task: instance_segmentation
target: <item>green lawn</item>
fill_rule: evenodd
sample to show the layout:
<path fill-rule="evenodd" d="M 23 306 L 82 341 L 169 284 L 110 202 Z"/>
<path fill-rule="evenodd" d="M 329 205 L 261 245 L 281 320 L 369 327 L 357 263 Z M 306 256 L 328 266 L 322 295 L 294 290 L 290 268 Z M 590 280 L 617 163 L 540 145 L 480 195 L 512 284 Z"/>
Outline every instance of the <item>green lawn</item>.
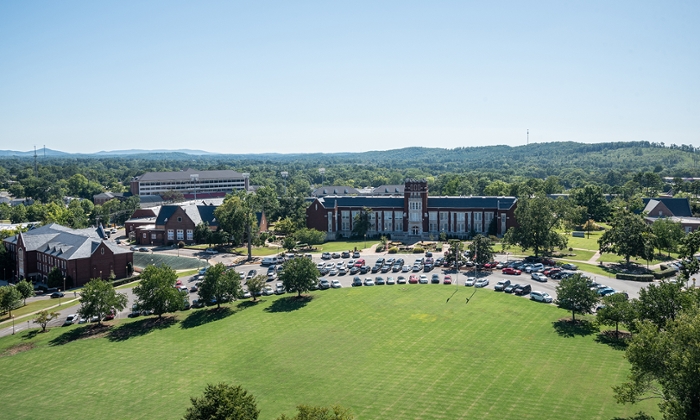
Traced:
<path fill-rule="evenodd" d="M 576 254 L 574 255 L 568 255 L 563 259 L 570 260 L 583 261 L 587 261 L 595 255 L 595 251 L 576 249 L 572 251 L 564 251 L 570 254 Z"/>
<path fill-rule="evenodd" d="M 157 253 L 146 253 L 134 252 L 133 258 L 134 262 L 134 266 L 143 268 L 150 264 L 158 265 L 163 264 L 167 265 L 176 270 L 192 269 L 206 266 L 206 262 L 200 259 L 188 257 L 181 257 L 173 255 Z"/>
<path fill-rule="evenodd" d="M 280 253 L 285 252 L 283 248 L 273 247 L 252 247 L 252 256 L 263 256 L 276 255 Z M 241 247 L 234 250 L 237 253 L 241 255 L 247 255 L 248 251 L 247 247 Z"/>
<path fill-rule="evenodd" d="M 378 243 L 380 241 L 368 239 L 367 241 L 361 240 L 357 240 L 335 241 L 327 242 L 321 245 L 314 246 L 318 249 L 318 252 L 334 252 L 351 251 L 356 248 L 360 250 L 369 248 Z"/>
<path fill-rule="evenodd" d="M 567 236 L 568 240 L 567 247 L 584 249 L 588 250 L 597 251 L 599 248 L 598 240 L 602 235 L 604 231 L 592 231 L 589 238 L 587 232 L 584 238 L 576 237 L 569 235 Z"/>
<path fill-rule="evenodd" d="M 45 335 L 28 332 L 0 339 L 0 370 L 6 380 L 0 382 L 4 418 L 18 419 L 70 419 L 165 419 L 182 418 L 191 396 L 200 395 L 206 384 L 224 381 L 241 385 L 257 397 L 262 419 L 274 419 L 282 413 L 291 414 L 298 403 L 321 405 L 340 404 L 351 408 L 358 419 L 608 419 L 632 414 L 642 409 L 657 416 L 658 411 L 652 402 L 630 407 L 616 404 L 610 387 L 623 381 L 630 368 L 621 351 L 596 341 L 596 332 L 569 329 L 556 322 L 567 313 L 550 305 L 537 304 L 524 299 L 479 288 L 466 306 L 465 302 L 475 289 L 462 287 L 409 285 L 318 291 L 306 305 L 288 298 L 269 297 L 258 305 L 234 304 L 231 313 L 222 316 L 203 310 L 180 314 L 183 321 L 157 328 L 145 328 L 145 318 L 125 321 L 112 335 L 73 341 L 73 334 L 86 326 L 55 328 Z M 23 352 L 7 351 L 17 346 L 34 347 Z"/>
<path fill-rule="evenodd" d="M 45 298 L 47 299 L 35 300 L 37 301 L 30 302 L 26 305 L 16 309 L 12 311 L 13 316 L 18 317 L 37 311 L 51 307 L 59 304 L 59 299 L 55 299 Z M 65 297 L 61 299 L 61 303 L 65 304 L 68 301 L 74 299 L 73 292 L 67 292 Z M 9 320 L 9 314 L 5 314 L 0 317 L 0 322 L 3 322 Z"/>

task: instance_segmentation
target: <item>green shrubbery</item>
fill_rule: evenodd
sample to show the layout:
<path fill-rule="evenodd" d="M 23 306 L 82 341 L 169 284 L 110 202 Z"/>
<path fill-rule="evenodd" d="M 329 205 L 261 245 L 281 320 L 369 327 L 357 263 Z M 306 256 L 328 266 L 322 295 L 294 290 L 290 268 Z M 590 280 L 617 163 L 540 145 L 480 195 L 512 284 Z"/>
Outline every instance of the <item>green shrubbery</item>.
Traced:
<path fill-rule="evenodd" d="M 399 251 L 398 247 L 394 246 L 390 248 L 389 247 L 388 253 L 393 254 L 399 253 L 397 252 Z"/>
<path fill-rule="evenodd" d="M 653 274 L 636 274 L 620 273 L 616 273 L 616 279 L 627 280 L 637 281 L 644 282 L 652 282 L 656 276 Z"/>

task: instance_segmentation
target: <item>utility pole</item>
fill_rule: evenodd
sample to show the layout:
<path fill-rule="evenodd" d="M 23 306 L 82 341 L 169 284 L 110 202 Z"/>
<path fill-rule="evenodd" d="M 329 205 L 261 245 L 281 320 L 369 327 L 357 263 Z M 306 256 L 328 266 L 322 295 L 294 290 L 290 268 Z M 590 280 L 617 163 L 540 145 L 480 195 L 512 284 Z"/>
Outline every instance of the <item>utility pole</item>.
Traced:
<path fill-rule="evenodd" d="M 527 136 L 526 145 L 529 145 L 529 129 L 527 129 Z"/>
<path fill-rule="evenodd" d="M 37 178 L 38 176 L 37 159 L 36 146 L 34 146 L 34 174 Z"/>

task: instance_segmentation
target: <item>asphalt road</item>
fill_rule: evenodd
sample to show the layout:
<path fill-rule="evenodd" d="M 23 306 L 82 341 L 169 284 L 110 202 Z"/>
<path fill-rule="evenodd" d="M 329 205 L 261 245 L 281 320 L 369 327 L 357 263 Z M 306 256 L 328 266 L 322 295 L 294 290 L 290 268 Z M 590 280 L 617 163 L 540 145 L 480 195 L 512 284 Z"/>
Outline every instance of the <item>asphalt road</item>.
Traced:
<path fill-rule="evenodd" d="M 438 274 L 441 280 L 440 284 L 414 285 L 406 285 L 412 287 L 463 287 L 468 276 L 484 277 L 489 279 L 489 285 L 483 289 L 494 291 L 494 286 L 498 281 L 508 279 L 513 283 L 530 284 L 533 291 L 545 292 L 556 299 L 555 288 L 559 281 L 550 279 L 546 282 L 539 282 L 531 279 L 529 274 L 524 273 L 518 276 L 502 274 L 500 270 L 484 271 L 477 273 L 472 270 L 461 270 L 457 272 L 453 270 L 446 270 L 441 267 L 437 267 L 427 272 L 356 274 L 362 278 L 381 276 L 385 278 L 391 276 L 395 278 L 401 275 L 407 278 L 412 274 L 426 274 L 429 280 L 433 274 Z M 585 273 L 597 282 L 627 293 L 632 298 L 638 298 L 640 289 L 647 283 L 620 280 L 613 278 Z M 404 258 L 405 264 L 412 265 L 415 259 L 422 257 L 421 254 L 362 253 L 361 258 L 365 259 L 367 265 L 372 267 L 378 258 Z M 68 315 L 77 313 L 78 305 L 65 309 L 58 307 L 51 310 L 59 312 L 59 317 L 49 322 L 49 327 L 57 327 L 62 325 Z M 119 289 L 119 293 L 126 293 L 129 300 L 127 307 L 117 315 L 117 318 L 127 317 L 131 312 L 132 305 L 135 301 L 132 288 Z M 257 270 L 259 274 L 266 274 L 268 267 L 263 267 L 258 264 L 244 264 L 236 267 L 236 271 L 247 273 L 251 270 Z M 351 287 L 352 280 L 354 275 L 347 274 L 333 276 L 327 275 L 322 277 L 331 280 L 335 279 L 339 280 L 343 287 Z M 219 262 L 230 264 L 235 257 L 230 254 L 218 254 L 210 257 L 209 261 L 211 265 Z M 15 323 L 15 333 L 39 326 L 25 319 Z M 350 259 L 321 260 L 320 254 L 314 254 L 313 259 L 314 263 L 346 261 Z M 0 331 L 0 337 L 12 334 L 13 329 L 11 324 L 6 324 Z M 193 275 L 181 279 L 183 283 L 189 287 L 194 283 Z M 453 282 L 451 286 L 442 284 L 445 273 L 452 277 Z M 196 251 L 191 251 L 183 254 L 194 257 L 201 257 L 203 253 Z M 505 255 L 496 255 L 495 259 L 499 261 L 507 260 Z M 28 299 L 31 300 L 50 299 L 47 295 Z M 69 291 L 63 301 L 75 299 Z M 190 293 L 190 302 L 198 298 L 196 293 Z M 175 254 L 177 250 L 154 251 Z M 437 258 L 442 256 L 442 252 L 435 252 L 432 257 Z M 513 296 L 513 298 L 529 299 L 528 296 Z M 275 280 L 267 284 L 274 286 Z M 397 287 L 387 285 L 378 287 Z"/>

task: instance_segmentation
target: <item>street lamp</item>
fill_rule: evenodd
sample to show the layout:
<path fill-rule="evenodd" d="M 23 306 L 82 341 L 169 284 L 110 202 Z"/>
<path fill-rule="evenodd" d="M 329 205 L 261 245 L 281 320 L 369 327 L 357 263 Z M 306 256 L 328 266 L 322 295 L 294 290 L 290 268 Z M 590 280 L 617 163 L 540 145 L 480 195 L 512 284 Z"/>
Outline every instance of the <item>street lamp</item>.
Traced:
<path fill-rule="evenodd" d="M 16 316 L 12 315 L 12 324 L 13 330 L 12 335 L 15 335 L 15 317 Z"/>

